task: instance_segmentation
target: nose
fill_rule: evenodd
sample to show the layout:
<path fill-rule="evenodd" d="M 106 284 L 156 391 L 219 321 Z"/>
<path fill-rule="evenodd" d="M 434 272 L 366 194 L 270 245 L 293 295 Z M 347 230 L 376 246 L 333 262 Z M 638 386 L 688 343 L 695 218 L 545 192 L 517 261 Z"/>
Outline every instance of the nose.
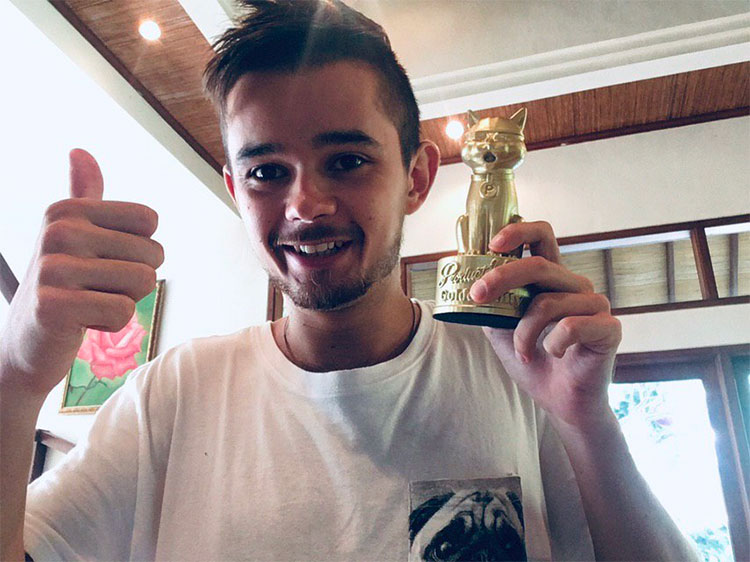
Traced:
<path fill-rule="evenodd" d="M 336 211 L 336 200 L 325 186 L 324 182 L 309 175 L 299 174 L 289 189 L 286 202 L 285 216 L 287 220 L 294 221 L 311 222 L 321 217 L 333 215 Z"/>

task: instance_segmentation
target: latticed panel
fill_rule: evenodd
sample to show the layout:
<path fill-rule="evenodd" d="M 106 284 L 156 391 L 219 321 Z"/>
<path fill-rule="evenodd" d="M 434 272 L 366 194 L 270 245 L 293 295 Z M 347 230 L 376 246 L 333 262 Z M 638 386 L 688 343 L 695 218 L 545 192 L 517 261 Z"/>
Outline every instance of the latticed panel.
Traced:
<path fill-rule="evenodd" d="M 436 275 L 437 271 L 435 262 L 428 264 L 419 264 L 419 266 L 411 269 L 411 293 L 412 297 L 422 300 L 435 300 L 436 280 Z"/>
<path fill-rule="evenodd" d="M 586 277 L 591 280 L 594 286 L 595 292 L 603 294 L 607 294 L 607 284 L 605 263 L 603 250 L 590 250 L 570 253 L 563 253 L 561 257 L 561 263 L 571 271 L 579 275 Z"/>

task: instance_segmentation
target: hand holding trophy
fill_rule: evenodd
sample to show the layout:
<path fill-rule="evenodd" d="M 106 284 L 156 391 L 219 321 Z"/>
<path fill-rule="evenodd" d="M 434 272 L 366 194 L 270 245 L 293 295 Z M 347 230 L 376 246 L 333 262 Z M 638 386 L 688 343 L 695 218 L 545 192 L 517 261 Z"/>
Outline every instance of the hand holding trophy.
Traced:
<path fill-rule="evenodd" d="M 515 328 L 532 298 L 527 287 L 512 289 L 492 302 L 476 304 L 468 294 L 473 283 L 489 271 L 506 263 L 520 259 L 523 247 L 519 247 L 507 254 L 498 254 L 489 249 L 490 240 L 506 225 L 520 221 L 513 171 L 522 163 L 526 153 L 523 132 L 526 120 L 525 107 L 509 118 L 485 118 L 480 120 L 472 111 L 468 112 L 471 127 L 466 131 L 461 155 L 464 162 L 473 169 L 466 207 L 466 213 L 458 217 L 457 226 L 458 255 L 441 259 L 437 266 L 436 304 L 433 317 L 443 321 L 502 328 Z"/>

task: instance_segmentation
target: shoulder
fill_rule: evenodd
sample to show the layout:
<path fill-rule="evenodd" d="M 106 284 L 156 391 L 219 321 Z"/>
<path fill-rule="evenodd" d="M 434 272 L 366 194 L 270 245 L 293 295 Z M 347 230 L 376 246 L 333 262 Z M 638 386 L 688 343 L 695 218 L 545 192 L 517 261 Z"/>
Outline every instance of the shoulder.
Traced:
<path fill-rule="evenodd" d="M 252 326 L 230 334 L 195 338 L 173 347 L 159 355 L 151 361 L 132 373 L 130 380 L 133 390 L 142 395 L 167 395 L 175 397 L 188 391 L 199 389 L 206 386 L 215 387 L 248 365 L 252 360 L 261 344 L 263 331 L 266 326 Z M 210 385 L 202 384 L 210 381 Z"/>

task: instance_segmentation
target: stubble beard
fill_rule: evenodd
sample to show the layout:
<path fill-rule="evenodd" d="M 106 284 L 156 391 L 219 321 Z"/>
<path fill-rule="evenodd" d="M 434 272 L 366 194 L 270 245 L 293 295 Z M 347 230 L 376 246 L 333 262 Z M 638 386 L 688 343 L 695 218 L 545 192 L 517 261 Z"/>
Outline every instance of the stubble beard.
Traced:
<path fill-rule="evenodd" d="M 358 277 L 350 277 L 337 282 L 332 281 L 328 271 L 313 272 L 308 282 L 292 283 L 268 272 L 271 284 L 289 298 L 296 307 L 312 310 L 326 311 L 342 308 L 356 301 L 366 294 L 374 284 L 386 278 L 393 270 L 399 262 L 402 239 L 402 227 L 390 248 L 374 265 Z"/>

